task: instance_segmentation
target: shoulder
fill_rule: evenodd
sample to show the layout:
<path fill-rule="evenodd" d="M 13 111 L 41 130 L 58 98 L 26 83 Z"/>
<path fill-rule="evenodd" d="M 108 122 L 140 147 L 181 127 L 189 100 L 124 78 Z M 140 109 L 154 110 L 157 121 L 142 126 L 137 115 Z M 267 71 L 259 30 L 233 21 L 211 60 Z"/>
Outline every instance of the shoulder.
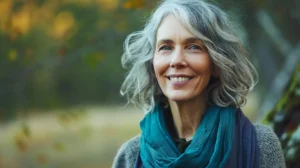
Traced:
<path fill-rule="evenodd" d="M 270 127 L 261 124 L 257 124 L 253 126 L 255 126 L 257 137 L 258 143 L 260 150 L 261 167 L 264 168 L 270 167 L 283 168 L 285 167 L 285 163 L 282 151 L 281 145 L 278 139 L 278 138 L 274 132 Z"/>
<path fill-rule="evenodd" d="M 112 168 L 130 168 L 134 167 L 135 162 L 139 151 L 140 145 L 140 135 L 137 135 L 128 141 L 123 144 L 119 149 L 116 156 L 115 156 Z"/>

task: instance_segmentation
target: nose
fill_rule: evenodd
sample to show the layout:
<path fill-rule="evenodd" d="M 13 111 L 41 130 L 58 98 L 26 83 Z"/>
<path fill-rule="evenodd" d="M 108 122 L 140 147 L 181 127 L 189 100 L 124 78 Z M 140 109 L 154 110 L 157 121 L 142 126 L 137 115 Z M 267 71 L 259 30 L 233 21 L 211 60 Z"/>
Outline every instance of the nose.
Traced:
<path fill-rule="evenodd" d="M 172 58 L 170 63 L 170 67 L 173 68 L 183 68 L 187 66 L 187 64 L 185 60 L 185 58 L 183 50 L 179 48 L 175 49 L 175 50 L 172 55 Z"/>

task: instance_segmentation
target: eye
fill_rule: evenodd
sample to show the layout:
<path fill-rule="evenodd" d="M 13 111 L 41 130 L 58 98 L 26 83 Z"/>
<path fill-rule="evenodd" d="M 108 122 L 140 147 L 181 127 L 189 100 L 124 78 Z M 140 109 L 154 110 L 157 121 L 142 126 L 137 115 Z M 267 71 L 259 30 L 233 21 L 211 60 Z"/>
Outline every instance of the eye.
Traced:
<path fill-rule="evenodd" d="M 166 45 L 161 46 L 158 50 L 158 51 L 165 50 L 171 50 L 172 48 Z"/>
<path fill-rule="evenodd" d="M 192 44 L 188 46 L 188 49 L 194 50 L 198 50 L 202 51 L 202 47 L 198 45 L 194 44 Z"/>

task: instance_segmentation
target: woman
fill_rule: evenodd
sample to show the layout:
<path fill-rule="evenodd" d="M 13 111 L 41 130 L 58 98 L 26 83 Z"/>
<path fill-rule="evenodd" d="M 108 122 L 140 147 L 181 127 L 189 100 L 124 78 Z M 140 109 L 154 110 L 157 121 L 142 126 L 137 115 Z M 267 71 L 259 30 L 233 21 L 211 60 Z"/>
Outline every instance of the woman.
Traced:
<path fill-rule="evenodd" d="M 206 167 L 241 167 L 285 167 L 279 141 L 271 129 L 261 125 L 254 125 L 244 116 L 239 107 L 243 106 L 246 102 L 246 93 L 253 88 L 256 83 L 256 71 L 250 62 L 246 59 L 244 50 L 238 38 L 233 32 L 234 28 L 228 19 L 225 13 L 215 6 L 198 0 L 167 0 L 162 2 L 152 15 L 142 31 L 136 32 L 128 36 L 124 44 L 125 51 L 122 58 L 123 65 L 130 65 L 131 69 L 122 86 L 122 93 L 128 96 L 129 100 L 147 112 L 140 124 L 142 133 L 122 145 L 114 161 L 113 167 L 144 167 L 148 168 L 173 167 L 195 167 L 199 168 Z"/>

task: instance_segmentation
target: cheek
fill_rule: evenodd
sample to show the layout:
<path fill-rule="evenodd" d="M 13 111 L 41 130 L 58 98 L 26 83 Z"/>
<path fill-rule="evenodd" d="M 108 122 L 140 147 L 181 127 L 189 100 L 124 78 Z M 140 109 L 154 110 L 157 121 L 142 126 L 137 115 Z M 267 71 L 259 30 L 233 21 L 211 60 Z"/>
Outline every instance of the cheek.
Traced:
<path fill-rule="evenodd" d="M 194 64 L 193 62 L 194 68 L 197 72 L 201 72 L 207 74 L 207 75 L 211 75 L 213 69 L 213 65 L 209 58 L 206 58 L 204 59 L 197 61 L 199 62 L 195 61 Z"/>
<path fill-rule="evenodd" d="M 195 62 L 191 64 L 190 63 L 190 67 L 194 72 L 195 73 L 202 76 L 202 75 L 209 74 L 210 74 L 211 70 L 211 68 L 207 63 L 201 62 Z"/>
<path fill-rule="evenodd" d="M 168 67 L 167 61 L 163 59 L 158 57 L 154 57 L 153 60 L 153 67 L 156 77 L 158 77 L 164 74 L 165 70 L 166 71 Z"/>

